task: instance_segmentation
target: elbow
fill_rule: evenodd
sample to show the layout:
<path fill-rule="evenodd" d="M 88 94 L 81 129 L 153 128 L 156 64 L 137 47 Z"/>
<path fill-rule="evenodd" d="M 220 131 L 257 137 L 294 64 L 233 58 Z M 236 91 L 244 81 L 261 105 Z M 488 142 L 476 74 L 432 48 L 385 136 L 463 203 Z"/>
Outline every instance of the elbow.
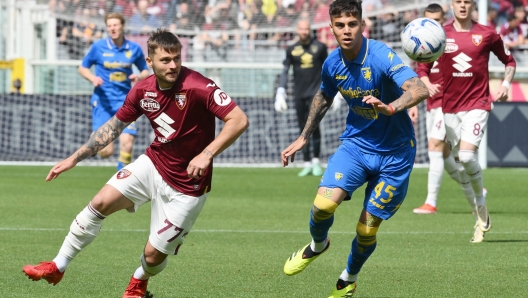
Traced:
<path fill-rule="evenodd" d="M 250 124 L 248 119 L 246 115 L 242 121 L 241 120 L 242 132 L 248 129 Z"/>

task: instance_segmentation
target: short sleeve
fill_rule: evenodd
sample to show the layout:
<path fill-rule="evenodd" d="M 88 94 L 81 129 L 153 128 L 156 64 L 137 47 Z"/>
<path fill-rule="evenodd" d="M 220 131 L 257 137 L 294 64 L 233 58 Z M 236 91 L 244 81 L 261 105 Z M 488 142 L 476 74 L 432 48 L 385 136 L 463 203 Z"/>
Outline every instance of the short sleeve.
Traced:
<path fill-rule="evenodd" d="M 409 66 L 402 62 L 398 55 L 391 49 L 385 46 L 377 52 L 379 58 L 380 66 L 387 77 L 394 81 L 400 88 L 404 83 L 404 82 L 414 77 L 419 77 Z"/>
<path fill-rule="evenodd" d="M 97 59 L 97 48 L 95 44 L 94 45 L 93 43 L 88 52 L 85 56 L 82 61 L 82 67 L 86 68 L 90 68 L 92 65 L 96 63 Z"/>
<path fill-rule="evenodd" d="M 338 91 L 336 83 L 336 81 L 331 71 L 332 68 L 330 63 L 326 60 L 322 68 L 321 77 L 322 81 L 320 89 L 327 97 L 332 97 L 332 98 L 336 95 Z"/>
<path fill-rule="evenodd" d="M 143 114 L 139 107 L 139 102 L 142 98 L 141 93 L 139 89 L 133 88 L 127 95 L 125 100 L 121 108 L 117 111 L 116 116 L 118 119 L 124 122 L 132 122 L 136 120 Z"/>

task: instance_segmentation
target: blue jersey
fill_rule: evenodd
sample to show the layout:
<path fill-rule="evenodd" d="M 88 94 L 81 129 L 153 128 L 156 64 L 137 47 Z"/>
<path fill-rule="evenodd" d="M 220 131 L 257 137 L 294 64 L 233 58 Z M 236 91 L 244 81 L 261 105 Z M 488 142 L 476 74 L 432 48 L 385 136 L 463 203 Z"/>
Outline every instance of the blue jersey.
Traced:
<path fill-rule="evenodd" d="M 131 82 L 129 77 L 133 72 L 132 65 L 136 65 L 140 72 L 148 69 L 143 52 L 138 44 L 125 39 L 124 44 L 118 49 L 109 37 L 93 43 L 89 51 L 82 61 L 82 67 L 89 68 L 95 64 L 95 75 L 101 77 L 103 81 L 102 85 L 95 88 L 91 101 L 96 104 L 108 105 L 115 109 L 120 107 L 123 103 L 127 94 L 131 88 Z"/>
<path fill-rule="evenodd" d="M 400 97 L 404 91 L 400 88 L 406 80 L 418 76 L 411 68 L 404 64 L 398 56 L 382 42 L 363 38 L 362 46 L 359 53 L 354 61 L 347 61 L 342 54 L 341 48 L 336 49 L 328 57 L 323 65 L 321 90 L 327 97 L 334 97 L 339 90 L 350 108 L 346 121 L 346 129 L 342 135 L 340 140 L 349 140 L 364 151 L 383 154 L 391 154 L 396 152 L 406 144 L 414 145 L 414 130 L 408 113 L 402 112 L 389 116 L 377 113 L 370 104 L 362 103 L 363 96 L 371 95 L 388 104 Z"/>

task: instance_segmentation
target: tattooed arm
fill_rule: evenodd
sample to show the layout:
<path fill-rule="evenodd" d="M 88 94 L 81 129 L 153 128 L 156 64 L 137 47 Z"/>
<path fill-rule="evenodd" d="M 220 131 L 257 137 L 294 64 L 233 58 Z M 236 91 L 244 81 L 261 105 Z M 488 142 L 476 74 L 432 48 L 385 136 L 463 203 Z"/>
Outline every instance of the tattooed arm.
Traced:
<path fill-rule="evenodd" d="M 312 102 L 306 124 L 301 134 L 307 141 L 311 135 L 317 127 L 332 104 L 335 97 L 327 97 L 320 89 L 315 95 Z"/>
<path fill-rule="evenodd" d="M 293 163 L 295 156 L 296 152 L 301 150 L 306 144 L 309 138 L 320 122 L 332 104 L 335 97 L 327 97 L 320 89 L 314 97 L 311 105 L 307 121 L 301 134 L 297 140 L 281 152 L 281 157 L 283 166 L 287 166 L 290 158 Z"/>
<path fill-rule="evenodd" d="M 81 161 L 89 157 L 94 155 L 116 139 L 129 124 L 121 121 L 114 116 L 90 136 L 89 140 L 74 153 L 71 156 L 55 165 L 48 174 L 46 181 L 49 181 L 58 177 L 59 174 L 72 168 Z"/>
<path fill-rule="evenodd" d="M 508 91 L 516 71 L 516 68 L 513 66 L 507 66 L 505 69 L 505 73 L 504 80 L 502 85 L 498 91 L 495 96 L 495 101 L 506 101 L 508 97 Z"/>
<path fill-rule="evenodd" d="M 397 112 L 404 111 L 418 104 L 429 97 L 429 93 L 428 89 L 424 83 L 417 77 L 414 77 L 406 81 L 405 81 L 401 88 L 405 91 L 400 97 L 389 104 L 385 104 L 378 99 L 372 96 L 367 96 L 363 98 L 363 102 L 370 104 L 372 104 L 377 111 L 385 115 L 391 115 Z"/>

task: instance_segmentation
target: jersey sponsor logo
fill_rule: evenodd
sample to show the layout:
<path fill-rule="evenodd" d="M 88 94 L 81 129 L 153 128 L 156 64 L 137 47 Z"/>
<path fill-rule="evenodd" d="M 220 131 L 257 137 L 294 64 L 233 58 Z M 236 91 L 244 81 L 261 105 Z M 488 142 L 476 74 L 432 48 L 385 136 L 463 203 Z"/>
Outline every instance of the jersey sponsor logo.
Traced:
<path fill-rule="evenodd" d="M 184 110 L 183 109 L 186 105 L 187 101 L 185 93 L 179 93 L 175 94 L 175 102 L 177 106 L 180 110 Z"/>
<path fill-rule="evenodd" d="M 455 40 L 456 39 L 451 38 L 448 38 L 447 37 L 446 42 L 453 42 L 454 44 Z"/>
<path fill-rule="evenodd" d="M 346 75 L 342 76 L 340 75 L 336 75 L 335 78 L 337 80 L 346 80 L 347 78 L 347 76 Z"/>
<path fill-rule="evenodd" d="M 161 137 L 157 137 L 158 141 L 162 143 L 168 143 L 172 140 L 169 140 L 165 138 Z"/>
<path fill-rule="evenodd" d="M 211 87 L 216 87 L 216 84 L 212 83 L 210 83 L 206 85 L 206 88 Z"/>
<path fill-rule="evenodd" d="M 313 63 L 313 55 L 309 53 L 304 53 L 300 58 L 300 63 L 301 61 L 300 67 L 303 68 L 311 68 L 314 66 Z"/>
<path fill-rule="evenodd" d="M 153 92 L 146 91 L 145 93 L 145 97 L 155 97 L 153 98 L 157 97 L 157 93 Z"/>
<path fill-rule="evenodd" d="M 103 64 L 104 67 L 109 69 L 120 68 L 130 68 L 131 66 L 131 64 L 130 63 L 120 62 L 111 62 L 105 61 Z"/>
<path fill-rule="evenodd" d="M 445 48 L 444 53 L 452 53 L 457 51 L 458 49 L 458 45 L 454 43 L 446 43 L 446 47 Z"/>
<path fill-rule="evenodd" d="M 368 120 L 373 120 L 378 118 L 378 113 L 372 108 L 362 107 L 358 106 L 355 106 L 350 108 L 350 110 L 355 114 L 364 118 Z"/>
<path fill-rule="evenodd" d="M 302 56 L 300 55 L 304 54 L 304 48 L 303 50 L 302 46 L 297 46 L 293 48 L 291 53 L 293 57 L 294 56 Z"/>
<path fill-rule="evenodd" d="M 122 72 L 114 72 L 109 74 L 109 80 L 112 82 L 122 82 L 127 80 L 128 78 L 126 74 Z"/>
<path fill-rule="evenodd" d="M 339 87 L 339 92 L 344 96 L 346 96 L 350 98 L 362 98 L 369 95 L 376 97 L 379 97 L 380 93 L 378 89 L 364 90 L 363 90 L 359 87 L 355 90 L 350 89 L 346 90 L 341 87 Z"/>
<path fill-rule="evenodd" d="M 146 111 L 149 112 L 154 112 L 160 110 L 160 105 L 156 100 L 149 98 L 145 98 L 141 100 L 140 101 L 140 107 Z"/>
<path fill-rule="evenodd" d="M 160 126 L 155 129 L 166 138 L 167 138 L 175 132 L 176 130 L 170 126 L 176 122 L 169 116 L 163 112 L 157 117 L 152 121 Z"/>
<path fill-rule="evenodd" d="M 114 55 L 114 53 L 103 53 L 103 57 L 113 57 Z"/>
<path fill-rule="evenodd" d="M 437 69 L 438 63 L 437 61 L 436 61 L 434 61 L 433 65 L 430 71 L 432 73 L 439 73 L 440 71 L 438 67 Z"/>
<path fill-rule="evenodd" d="M 124 169 L 120 170 L 116 175 L 116 178 L 119 179 L 124 179 L 130 176 L 131 174 L 131 172 L 130 171 L 126 169 Z"/>
<path fill-rule="evenodd" d="M 392 67 L 391 71 L 393 72 L 401 68 L 407 66 L 403 63 L 399 63 L 401 64 L 398 64 Z"/>
<path fill-rule="evenodd" d="M 335 175 L 334 174 L 336 180 L 338 181 L 343 178 L 344 175 L 342 173 L 338 172 L 336 172 Z"/>
<path fill-rule="evenodd" d="M 370 67 L 363 67 L 365 68 L 361 68 L 361 71 L 363 76 L 366 81 L 371 82 L 372 80 L 372 73 L 370 69 Z"/>
<path fill-rule="evenodd" d="M 482 35 L 478 34 L 472 34 L 472 42 L 477 46 L 479 46 L 482 42 L 483 39 Z"/>
<path fill-rule="evenodd" d="M 473 66 L 468 62 L 472 60 L 471 58 L 464 53 L 460 53 L 460 54 L 454 57 L 453 60 L 457 63 L 452 66 L 460 72 L 456 73 L 452 73 L 454 77 L 472 77 L 474 73 L 466 73 L 464 72 Z"/>
<path fill-rule="evenodd" d="M 231 99 L 225 92 L 220 89 L 216 89 L 214 93 L 214 99 L 217 104 L 221 106 L 225 106 L 231 103 Z"/>

